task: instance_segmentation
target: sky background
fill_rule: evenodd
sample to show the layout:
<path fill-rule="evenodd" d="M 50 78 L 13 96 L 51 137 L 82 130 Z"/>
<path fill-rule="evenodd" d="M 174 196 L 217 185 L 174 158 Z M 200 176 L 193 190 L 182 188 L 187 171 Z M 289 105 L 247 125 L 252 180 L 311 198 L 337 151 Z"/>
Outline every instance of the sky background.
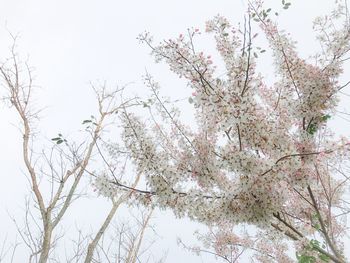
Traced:
<path fill-rule="evenodd" d="M 106 81 L 110 87 L 128 85 L 135 93 L 144 94 L 145 90 L 141 78 L 146 69 L 162 84 L 162 94 L 181 99 L 188 95 L 183 81 L 177 79 L 164 64 L 155 64 L 149 54 L 150 50 L 146 46 L 140 45 L 136 37 L 145 30 L 151 32 L 156 42 L 177 36 L 190 27 L 204 29 L 205 21 L 218 14 L 226 16 L 234 25 L 243 19 L 244 11 L 247 6 L 245 0 L 178 0 L 174 1 L 162 0 L 136 0 L 122 1 L 102 0 L 98 1 L 88 0 L 61 1 L 41 0 L 0 0 L 0 61 L 8 56 L 11 43 L 9 32 L 19 35 L 18 49 L 23 57 L 29 57 L 29 62 L 35 69 L 35 81 L 38 86 L 35 103 L 40 107 L 46 107 L 42 114 L 39 129 L 43 134 L 42 140 L 51 138 L 60 132 L 73 137 L 81 128 L 81 121 L 95 112 L 96 103 L 89 82 Z M 23 199 L 28 186 L 22 171 L 23 166 L 20 151 L 20 142 L 21 136 L 16 126 L 18 122 L 13 111 L 0 104 L 0 118 L 1 122 L 0 147 L 1 182 L 0 187 L 0 241 L 7 234 L 10 239 L 14 237 L 14 229 L 9 215 L 20 216 L 23 211 Z M 152 222 L 161 238 L 154 246 L 152 252 L 157 255 L 168 254 L 166 262 L 213 262 L 213 258 L 197 257 L 177 247 L 175 238 L 179 236 L 189 244 L 194 242 L 193 231 L 201 226 L 188 220 L 174 219 L 171 212 L 155 213 L 155 218 Z M 280 17 L 280 27 L 287 29 L 298 43 L 298 48 L 302 55 L 306 56 L 319 47 L 313 41 L 312 20 L 315 16 L 327 13 L 333 4 L 333 0 L 293 0 L 291 8 Z M 66 223 L 69 228 L 78 220 L 87 228 L 100 220 L 108 211 L 108 204 L 101 198 L 82 203 L 75 207 Z M 338 118 L 332 121 L 337 134 L 349 135 L 347 122 Z M 267 52 L 264 58 L 264 73 L 267 79 L 273 79 L 273 68 Z M 279 0 L 266 1 L 266 5 L 279 12 L 282 6 Z M 201 48 L 213 51 L 213 44 L 204 42 L 199 44 Z M 345 107 L 346 101 L 344 96 L 341 107 Z"/>

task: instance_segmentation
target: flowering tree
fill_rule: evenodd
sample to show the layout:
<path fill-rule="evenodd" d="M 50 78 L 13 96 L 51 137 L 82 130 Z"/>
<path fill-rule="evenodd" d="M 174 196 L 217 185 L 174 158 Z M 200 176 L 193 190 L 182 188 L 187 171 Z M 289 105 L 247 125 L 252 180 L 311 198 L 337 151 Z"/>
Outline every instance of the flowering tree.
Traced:
<path fill-rule="evenodd" d="M 145 105 L 150 111 L 154 125 L 148 125 L 133 112 L 125 110 L 121 119 L 124 127 L 123 138 L 126 150 L 130 153 L 137 172 L 146 175 L 147 189 L 134 189 L 132 196 L 138 202 L 172 209 L 177 216 L 190 218 L 218 228 L 220 236 L 228 236 L 233 225 L 247 224 L 256 226 L 260 232 L 260 247 L 253 246 L 248 236 L 242 237 L 233 234 L 225 240 L 234 246 L 240 244 L 257 252 L 259 260 L 266 262 L 293 262 L 286 246 L 281 243 L 281 238 L 293 242 L 299 262 L 345 262 L 342 240 L 346 227 L 343 217 L 348 213 L 347 204 L 343 197 L 348 178 L 341 166 L 348 160 L 350 143 L 345 139 L 336 142 L 327 127 L 327 121 L 335 112 L 338 100 L 338 92 L 346 86 L 338 82 L 343 70 L 343 64 L 350 48 L 350 23 L 345 3 L 337 2 L 336 8 L 329 16 L 316 18 L 314 26 L 322 51 L 307 59 L 298 56 L 296 44 L 286 32 L 280 31 L 270 8 L 264 9 L 262 2 L 256 1 L 249 6 L 243 30 L 233 27 L 226 18 L 218 16 L 207 22 L 205 32 L 214 36 L 217 50 L 221 56 L 226 70 L 225 76 L 219 75 L 211 57 L 195 48 L 195 39 L 202 33 L 197 29 L 189 30 L 187 36 L 183 35 L 155 45 L 151 36 L 147 33 L 140 36 L 140 41 L 149 46 L 157 62 L 165 62 L 174 73 L 187 81 L 192 94 L 189 100 L 192 104 L 196 120 L 196 127 L 187 125 L 182 121 L 179 109 L 168 107 L 161 97 L 159 84 L 147 73 L 144 82 L 152 90 L 152 95 Z M 257 69 L 259 58 L 258 54 L 266 51 L 254 45 L 258 30 L 262 32 L 267 40 L 274 60 L 275 78 L 273 85 L 268 85 Z M 115 189 L 104 191 L 107 195 L 129 187 L 112 178 L 103 177 Z M 219 248 L 226 244 L 221 241 L 216 254 L 228 258 Z M 283 1 L 283 6 L 286 10 L 291 4 Z"/>

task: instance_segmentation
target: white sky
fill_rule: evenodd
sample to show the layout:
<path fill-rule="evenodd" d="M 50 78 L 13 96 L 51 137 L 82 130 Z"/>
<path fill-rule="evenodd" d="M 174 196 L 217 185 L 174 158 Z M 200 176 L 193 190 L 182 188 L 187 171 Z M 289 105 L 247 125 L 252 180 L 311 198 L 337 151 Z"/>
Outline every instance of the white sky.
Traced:
<path fill-rule="evenodd" d="M 141 93 L 145 92 L 141 80 L 141 75 L 145 73 L 145 67 L 163 86 L 163 94 L 181 96 L 184 87 L 179 87 L 183 82 L 176 80 L 165 64 L 155 65 L 147 47 L 140 45 L 136 39 L 137 35 L 146 30 L 151 32 L 157 41 L 175 36 L 186 31 L 187 27 L 197 27 L 203 30 L 205 21 L 219 13 L 225 16 L 234 23 L 242 20 L 245 7 L 244 0 L 179 0 L 173 1 L 149 0 L 145 1 L 137 0 L 122 1 L 114 0 L 69 0 L 0 0 L 0 59 L 7 57 L 11 40 L 7 31 L 20 34 L 18 45 L 22 55 L 29 55 L 31 65 L 35 67 L 36 83 L 42 88 L 37 91 L 39 106 L 49 106 L 43 113 L 40 128 L 48 139 L 60 132 L 72 134 L 81 128 L 80 122 L 95 111 L 94 97 L 89 85 L 89 81 L 106 80 L 109 85 L 122 85 L 132 82 L 131 87 Z M 0 136 L 0 162 L 2 182 L 0 186 L 0 242 L 5 233 L 13 235 L 11 224 L 8 214 L 17 215 L 22 212 L 24 195 L 26 190 L 26 180 L 21 172 L 20 141 L 20 134 L 13 124 L 18 123 L 15 115 L 5 107 L 0 106 L 1 131 Z M 315 48 L 311 32 L 311 20 L 317 15 L 327 13 L 333 0 L 293 0 L 291 9 L 287 11 L 280 24 L 289 31 L 299 43 L 299 48 L 303 55 L 308 54 Z M 202 262 L 200 258 L 186 252 L 176 247 L 176 236 L 182 236 L 184 241 L 193 242 L 192 234 L 198 225 L 187 220 L 175 220 L 171 213 L 162 213 L 153 221 L 157 231 L 163 238 L 154 251 L 160 255 L 169 248 L 167 262 Z M 96 200 L 91 204 L 84 204 L 73 209 L 72 218 L 67 224 L 74 224 L 74 215 L 85 213 L 87 208 L 96 207 L 96 212 L 86 215 L 92 225 L 107 212 L 108 207 L 103 200 Z M 282 7 L 279 0 L 266 1 L 268 6 L 275 6 L 277 11 Z M 336 122 L 338 132 L 346 134 L 348 126 Z M 266 60 L 267 74 L 271 77 L 273 71 L 267 56 Z M 203 262 L 214 262 L 211 258 Z"/>

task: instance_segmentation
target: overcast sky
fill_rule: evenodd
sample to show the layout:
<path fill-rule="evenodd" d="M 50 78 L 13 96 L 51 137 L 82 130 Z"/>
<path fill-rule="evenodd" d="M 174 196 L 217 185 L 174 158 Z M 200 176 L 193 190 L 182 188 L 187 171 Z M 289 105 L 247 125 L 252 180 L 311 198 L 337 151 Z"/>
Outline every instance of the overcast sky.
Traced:
<path fill-rule="evenodd" d="M 97 80 L 106 81 L 110 85 L 124 85 L 128 83 L 137 91 L 144 93 L 141 77 L 146 69 L 161 82 L 164 95 L 172 95 L 181 97 L 182 81 L 177 81 L 164 64 L 155 65 L 147 47 L 140 45 L 136 38 L 140 32 L 149 31 L 157 41 L 175 36 L 186 31 L 189 26 L 204 29 L 204 22 L 217 14 L 222 14 L 234 23 L 241 21 L 246 7 L 245 0 L 146 0 L 131 0 L 127 1 L 109 0 L 62 0 L 58 1 L 48 0 L 0 0 L 0 60 L 8 56 L 8 47 L 12 44 L 8 31 L 19 36 L 18 47 L 22 55 L 29 57 L 30 64 L 35 67 L 36 84 L 40 86 L 37 92 L 37 104 L 48 108 L 43 112 L 40 129 L 48 139 L 60 132 L 69 134 L 81 129 L 80 123 L 86 116 L 90 116 L 95 110 L 94 97 L 88 82 Z M 15 126 L 18 122 L 13 112 L 0 104 L 1 131 L 0 136 L 0 163 L 2 180 L 0 186 L 0 242 L 6 232 L 12 238 L 13 232 L 8 214 L 19 215 L 23 206 L 23 197 L 26 190 L 26 182 L 21 172 L 20 135 Z M 291 32 L 292 36 L 299 42 L 298 47 L 303 56 L 311 53 L 315 48 L 315 42 L 312 42 L 312 18 L 320 14 L 325 14 L 333 4 L 333 0 L 293 0 L 291 8 L 281 19 L 281 26 Z M 153 222 L 159 235 L 163 237 L 159 248 L 164 252 L 169 249 L 167 262 L 213 262 L 212 258 L 198 258 L 176 247 L 176 237 L 181 236 L 189 243 L 193 243 L 192 233 L 197 228 L 197 224 L 184 220 L 175 220 L 171 212 L 157 214 Z M 108 207 L 103 200 L 93 200 L 93 204 L 103 217 Z M 339 121 L 335 123 L 337 132 L 347 135 L 348 127 Z M 274 76 L 269 57 L 266 57 L 266 73 L 270 79 Z M 266 3 L 279 11 L 281 7 L 280 0 L 271 0 Z M 89 222 L 97 221 L 101 218 L 98 211 L 88 216 Z M 83 213 L 90 205 L 76 208 L 75 214 Z"/>

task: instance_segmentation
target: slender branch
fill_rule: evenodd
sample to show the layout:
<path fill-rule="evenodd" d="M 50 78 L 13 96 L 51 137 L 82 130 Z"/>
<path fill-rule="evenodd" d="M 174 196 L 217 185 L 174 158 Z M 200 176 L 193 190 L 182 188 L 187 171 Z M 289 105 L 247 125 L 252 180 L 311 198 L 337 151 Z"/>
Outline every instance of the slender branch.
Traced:
<path fill-rule="evenodd" d="M 307 189 L 311 198 L 313 205 L 314 208 L 316 212 L 318 220 L 319 220 L 322 231 L 322 233 L 324 236 L 327 243 L 336 257 L 339 259 L 339 262 L 345 262 L 343 261 L 343 257 L 338 251 L 338 250 L 335 245 L 330 238 L 324 222 L 319 209 L 317 203 L 310 186 L 308 186 Z"/>
<path fill-rule="evenodd" d="M 93 254 L 99 241 L 105 232 L 107 228 L 112 220 L 116 212 L 120 205 L 121 204 L 129 197 L 132 192 L 131 191 L 119 197 L 118 200 L 114 201 L 111 209 L 108 215 L 99 230 L 96 235 L 92 241 L 88 246 L 88 250 L 84 261 L 85 263 L 89 263 L 92 262 L 93 258 Z M 133 185 L 135 187 L 138 182 L 140 178 L 140 174 L 139 174 L 136 179 Z"/>

